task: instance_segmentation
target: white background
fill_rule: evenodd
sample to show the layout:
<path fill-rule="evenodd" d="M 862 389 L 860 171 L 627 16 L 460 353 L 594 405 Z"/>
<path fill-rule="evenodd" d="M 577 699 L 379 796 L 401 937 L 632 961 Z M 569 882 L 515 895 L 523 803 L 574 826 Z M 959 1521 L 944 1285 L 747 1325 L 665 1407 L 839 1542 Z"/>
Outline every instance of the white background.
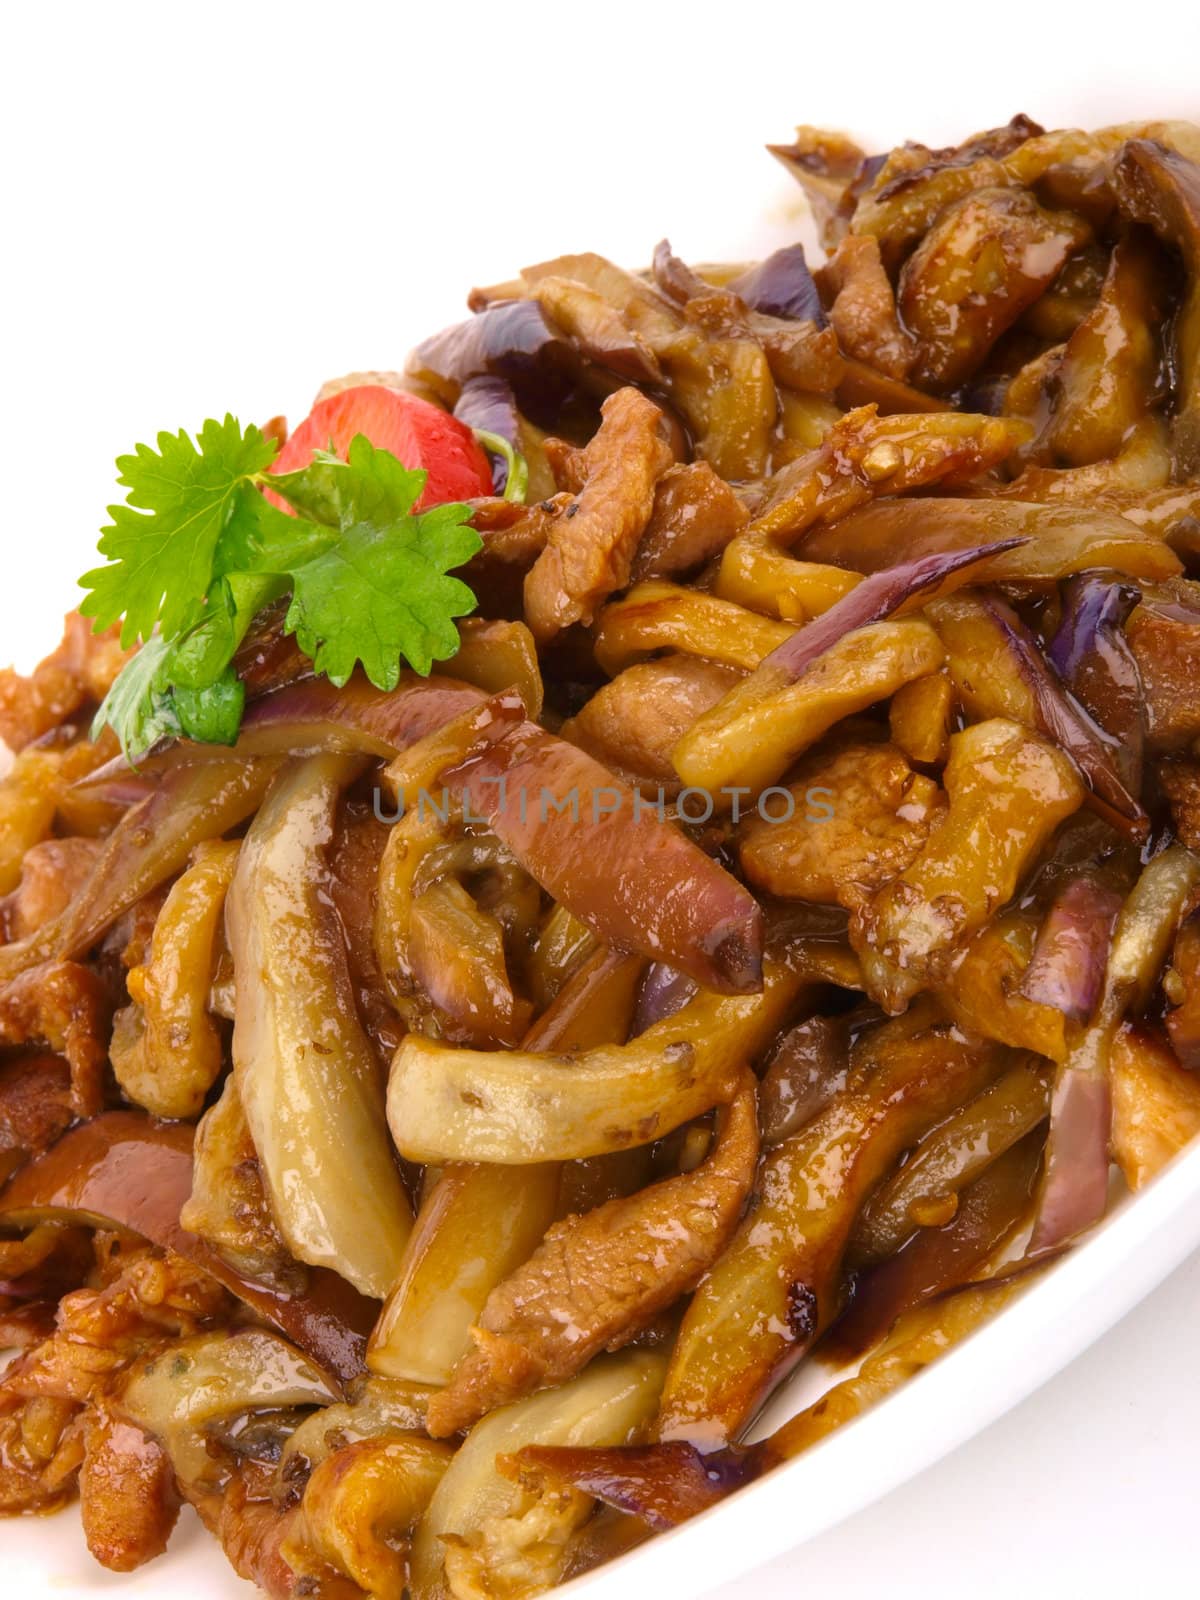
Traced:
<path fill-rule="evenodd" d="M 0 657 L 27 665 L 52 642 L 113 491 L 112 457 L 163 428 L 194 427 L 210 414 L 302 417 L 322 379 L 347 370 L 400 364 L 412 340 L 460 315 L 465 289 L 562 250 L 593 248 L 639 265 L 664 233 L 686 258 L 745 257 L 794 238 L 805 225 L 795 191 L 760 145 L 787 139 L 796 120 L 845 127 L 870 143 L 948 142 L 1023 110 L 1049 124 L 1200 114 L 1196 8 L 1160 5 L 780 4 L 471 4 L 120 3 L 5 7 L 0 68 L 3 234 L 0 282 L 0 541 Z M 722 1598 L 828 1593 L 949 1595 L 1174 1593 L 1194 1590 L 1195 1440 L 1200 1434 L 1194 1327 L 1200 1307 L 1200 1262 L 1194 1260 L 1068 1372 L 948 1461 Z M 61 1522 L 0 1530 L 6 1584 L 30 1600 L 124 1587 L 86 1568 Z M 139 1592 L 225 1593 L 185 1566 L 143 1572 Z"/>

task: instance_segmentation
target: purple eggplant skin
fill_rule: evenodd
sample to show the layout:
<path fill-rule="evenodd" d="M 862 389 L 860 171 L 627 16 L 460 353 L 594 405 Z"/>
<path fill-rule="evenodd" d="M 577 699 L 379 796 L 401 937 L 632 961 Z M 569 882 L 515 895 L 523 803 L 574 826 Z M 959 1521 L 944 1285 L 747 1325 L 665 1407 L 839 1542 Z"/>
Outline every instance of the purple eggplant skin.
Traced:
<path fill-rule="evenodd" d="M 569 383 L 577 367 L 577 358 L 563 332 L 553 324 L 535 300 L 503 301 L 430 337 L 417 346 L 409 360 L 408 372 L 437 388 L 447 400 L 453 400 L 469 379 L 482 376 L 500 377 L 519 387 L 523 383 Z"/>
<path fill-rule="evenodd" d="M 1026 1256 L 1031 1259 L 1060 1248 L 1099 1221 L 1106 1210 L 1109 1178 L 1109 1144 L 1112 1118 L 1110 1085 L 1105 1074 L 1069 1065 L 1059 1071 L 1051 1108 L 1051 1135 L 1048 1140 L 1038 1215 Z"/>
<path fill-rule="evenodd" d="M 1137 787 L 1128 782 L 1120 768 L 1117 742 L 1108 736 L 1069 694 L 1056 674 L 1047 664 L 1032 634 L 1010 606 L 989 594 L 980 601 L 996 629 L 1002 644 L 1030 689 L 1036 705 L 1041 730 L 1072 758 L 1088 784 L 1093 803 L 1122 831 L 1140 843 L 1149 835 L 1149 821 L 1137 797 Z"/>
<path fill-rule="evenodd" d="M 1125 620 L 1143 598 L 1138 586 L 1113 574 L 1082 573 L 1064 585 L 1062 618 L 1047 655 L 1068 690 L 1077 698 L 1100 728 L 1119 744 L 1118 760 L 1126 785 L 1136 793 L 1141 787 L 1145 737 L 1144 698 L 1140 670 L 1124 631 Z"/>
<path fill-rule="evenodd" d="M 1077 1023 L 1090 1021 L 1102 993 L 1111 936 L 1122 900 L 1113 890 L 1084 874 L 1065 883 L 1050 905 L 1038 935 L 1033 954 L 1021 980 L 1020 993 L 1030 1001 L 1052 1007 Z"/>
<path fill-rule="evenodd" d="M 814 280 L 808 267 L 803 246 L 797 243 L 780 249 L 730 282 L 729 287 L 750 309 L 787 320 L 812 321 L 819 329 L 827 326 L 827 318 Z"/>
<path fill-rule="evenodd" d="M 493 434 L 508 441 L 514 451 L 520 451 L 520 421 L 516 397 L 512 387 L 504 377 L 477 375 L 466 380 L 454 408 L 454 416 L 471 428 Z M 489 453 L 495 493 L 502 496 L 507 485 L 508 465 L 503 457 Z"/>
<path fill-rule="evenodd" d="M 649 965 L 639 988 L 630 1037 L 637 1037 L 652 1025 L 678 1012 L 693 998 L 698 989 L 694 979 L 663 962 L 655 961 Z"/>
<path fill-rule="evenodd" d="M 893 615 L 905 604 L 935 588 L 952 575 L 1022 544 L 1023 539 L 1011 539 L 924 557 L 873 573 L 824 613 L 774 649 L 759 665 L 758 673 L 779 673 L 792 682 L 799 678 L 810 665 L 849 632 Z"/>

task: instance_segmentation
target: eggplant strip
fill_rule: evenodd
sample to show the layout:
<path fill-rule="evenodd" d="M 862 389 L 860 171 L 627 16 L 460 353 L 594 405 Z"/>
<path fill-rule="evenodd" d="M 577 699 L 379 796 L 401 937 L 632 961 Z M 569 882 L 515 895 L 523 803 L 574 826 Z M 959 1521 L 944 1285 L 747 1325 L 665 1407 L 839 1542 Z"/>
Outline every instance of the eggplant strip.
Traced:
<path fill-rule="evenodd" d="M 946 977 L 955 951 L 1012 897 L 1027 865 L 1037 857 L 1058 825 L 1080 807 L 1085 792 L 1072 763 L 1049 743 L 1010 720 L 997 718 L 970 726 L 953 738 L 944 778 L 949 808 L 918 857 L 854 915 L 851 938 L 864 964 L 869 993 L 889 1011 L 901 1010 L 920 987 Z"/>
<path fill-rule="evenodd" d="M 210 760 L 171 767 L 151 794 L 129 810 L 106 840 L 82 891 L 65 911 L 22 942 L 0 947 L 0 984 L 53 955 L 68 957 L 83 955 L 118 918 L 144 896 L 181 870 L 197 844 L 223 835 L 256 811 L 278 767 L 273 760 L 242 760 L 224 751 Z"/>
<path fill-rule="evenodd" d="M 995 546 L 959 551 L 952 557 L 934 557 L 878 572 L 849 592 L 819 618 L 794 633 L 763 659 L 751 676 L 735 686 L 710 711 L 701 716 L 675 748 L 672 758 L 685 784 L 727 793 L 743 778 L 754 793 L 779 777 L 789 764 L 834 723 L 861 710 L 941 666 L 941 653 L 926 623 L 918 618 L 884 621 L 916 603 L 931 590 L 944 593 L 966 581 L 967 570 L 995 554 Z"/>
<path fill-rule="evenodd" d="M 933 498 L 890 499 L 866 506 L 831 526 L 814 530 L 804 541 L 804 558 L 869 575 L 893 564 L 897 550 L 914 559 L 1018 537 L 1026 543 L 995 554 L 973 572 L 972 581 L 979 584 L 1026 583 L 1046 587 L 1089 568 L 1108 568 L 1132 578 L 1161 579 L 1180 574 L 1183 565 L 1163 539 L 1104 506 L 1048 505 L 997 498 Z"/>
<path fill-rule="evenodd" d="M 227 904 L 227 922 L 239 992 L 232 1051 L 235 1075 L 276 1221 L 296 1258 L 340 1272 L 364 1293 L 383 1298 L 395 1282 L 413 1218 L 389 1146 L 375 1056 L 357 1018 L 342 931 L 328 897 L 328 851 L 339 790 L 360 770 L 358 757 L 328 755 L 307 758 L 283 772 L 246 836 Z M 353 1166 L 345 1165 L 345 1152 L 354 1151 Z"/>
<path fill-rule="evenodd" d="M 472 1332 L 473 1345 L 456 1365 L 448 1386 L 431 1399 L 426 1424 L 434 1437 L 444 1437 L 471 1425 L 486 1413 L 537 1388 L 558 1385 L 574 1375 L 601 1349 L 615 1350 L 632 1341 L 656 1316 L 692 1289 L 719 1254 L 736 1227 L 753 1179 L 758 1150 L 753 1079 L 749 1079 L 724 1113 L 712 1152 L 700 1167 L 556 1224 L 526 1263 L 493 1289 Z"/>
<path fill-rule="evenodd" d="M 592 1511 L 589 1497 L 570 1496 L 555 1514 L 524 1531 L 520 1515 L 529 1502 L 520 1485 L 498 1470 L 502 1459 L 533 1443 L 584 1446 L 622 1445 L 644 1435 L 658 1400 L 664 1369 L 663 1357 L 653 1352 L 632 1351 L 596 1359 L 584 1373 L 562 1388 L 545 1391 L 489 1415 L 472 1430 L 440 1482 L 413 1538 L 409 1579 L 413 1600 L 443 1600 L 473 1578 L 476 1589 L 482 1574 L 495 1570 L 492 1557 L 522 1555 L 517 1569 L 524 1592 L 537 1593 L 560 1580 L 568 1560 L 568 1538 Z M 448 1575 L 461 1574 L 461 1586 Z"/>
<path fill-rule="evenodd" d="M 1164 241 L 1180 251 L 1189 278 L 1175 328 L 1176 400 L 1172 431 L 1179 476 L 1191 475 L 1200 465 L 1200 169 L 1192 149 L 1192 160 L 1150 137 L 1130 139 L 1115 162 L 1114 177 L 1119 206 L 1125 215 L 1149 225 Z"/>
<path fill-rule="evenodd" d="M 767 959 L 760 994 L 728 997 L 704 990 L 681 1011 L 655 1025 L 628 1044 L 559 1055 L 520 1051 L 488 1052 L 450 1049 L 413 1036 L 402 1042 L 393 1063 L 388 1095 L 389 1124 L 398 1149 L 409 1159 L 419 1161 L 487 1161 L 513 1165 L 593 1156 L 650 1142 L 718 1104 L 727 1103 L 735 1093 L 741 1068 L 764 1048 L 807 983 L 805 961 L 794 957 L 790 965 Z"/>
<path fill-rule="evenodd" d="M 750 1212 L 727 1249 L 697 1289 L 681 1328 L 664 1391 L 658 1431 L 661 1440 L 685 1439 L 706 1447 L 735 1439 L 752 1420 L 775 1387 L 795 1368 L 839 1310 L 843 1256 L 862 1203 L 902 1152 L 939 1119 L 954 1111 L 995 1076 L 1004 1056 L 999 1047 L 965 1039 L 952 1025 L 929 1021 L 921 1009 L 873 1033 L 856 1048 L 846 1088 L 804 1128 L 770 1151 L 763 1163 Z"/>
<path fill-rule="evenodd" d="M 407 1590 L 409 1536 L 427 1508 L 453 1457 L 450 1448 L 411 1434 L 392 1438 L 371 1438 L 348 1443 L 328 1456 L 312 1473 L 279 1551 L 299 1580 L 298 1589 L 307 1584 L 325 1588 L 330 1570 L 343 1575 L 374 1600 L 401 1600 Z"/>
<path fill-rule="evenodd" d="M 1183 1067 L 1158 1035 L 1146 1027 L 1125 1023 L 1114 1034 L 1109 1059 L 1112 1099 L 1111 1153 L 1131 1190 L 1137 1191 L 1146 1185 L 1200 1133 L 1200 1078 Z"/>
<path fill-rule="evenodd" d="M 1170 949 L 1181 917 L 1200 880 L 1200 860 L 1178 843 L 1167 848 L 1146 866 L 1118 915 L 1110 946 L 1103 994 L 1093 1020 L 1058 1070 L 1055 1082 L 1045 1168 L 1029 1255 L 1033 1257 L 1054 1251 L 1099 1220 L 1107 1202 L 1111 1109 L 1110 1058 L 1115 1036 L 1127 1012 L 1143 1008 Z"/>
<path fill-rule="evenodd" d="M 918 1230 L 951 1219 L 957 1211 L 959 1193 L 1005 1152 L 1044 1121 L 1049 1112 L 1051 1078 L 1048 1069 L 1032 1056 L 1012 1066 L 992 1085 L 927 1135 L 903 1166 L 872 1195 L 859 1218 L 850 1247 L 857 1260 L 878 1262 L 902 1249 Z"/>
<path fill-rule="evenodd" d="M 761 982 L 762 925 L 760 908 L 749 893 L 626 784 L 590 756 L 528 722 L 444 777 L 448 787 L 505 842 L 530 876 L 588 926 L 604 944 L 666 961 L 710 988 L 735 994 L 753 992 Z"/>
<path fill-rule="evenodd" d="M 902 1315 L 963 1283 L 967 1277 L 989 1277 L 995 1262 L 1006 1254 L 1014 1239 L 1028 1226 L 1034 1205 L 1044 1146 L 1044 1134 L 1038 1125 L 1000 1153 L 964 1187 L 953 1217 L 942 1225 L 921 1227 L 898 1252 L 857 1277 L 850 1307 L 831 1331 L 825 1355 L 854 1357 L 878 1345 Z M 1041 1120 L 1048 1109 L 1049 1085 L 1047 1081 Z"/>
<path fill-rule="evenodd" d="M 735 792 L 754 795 L 775 784 L 793 762 L 838 722 L 890 697 L 898 688 L 941 667 L 943 649 L 933 629 L 921 617 L 907 617 L 860 625 L 832 644 L 798 677 L 767 659 L 751 677 L 734 686 L 712 710 L 702 715 L 674 748 L 672 758 L 683 784 L 722 797 L 723 808 Z"/>
<path fill-rule="evenodd" d="M 1025 996 L 1020 989 L 1037 941 L 1039 922 L 1035 912 L 1016 908 L 992 919 L 951 961 L 951 971 L 936 988 L 940 1001 L 962 1026 L 1017 1049 L 1031 1050 L 1058 1063 L 1068 1055 L 1065 1017 L 1061 1011 Z"/>
<path fill-rule="evenodd" d="M 445 1384 L 470 1346 L 469 1331 L 492 1291 L 530 1258 L 558 1213 L 564 1171 L 556 1161 L 514 1167 L 479 1163 L 448 1165 L 421 1207 L 405 1253 L 400 1278 L 372 1334 L 366 1360 L 373 1372 L 424 1383 Z M 635 988 L 644 965 L 640 958 L 615 956 L 602 949 L 584 962 L 524 1039 L 525 1049 L 580 1050 L 624 1042 L 633 1008 Z"/>
<path fill-rule="evenodd" d="M 611 677 L 653 651 L 669 648 L 750 671 L 793 634 L 794 629 L 725 600 L 658 580 L 640 583 L 620 599 L 604 607 L 593 642 L 597 662 Z"/>
<path fill-rule="evenodd" d="M 794 558 L 779 551 L 771 541 L 746 538 L 732 541 L 723 554 L 713 589 L 714 595 L 766 616 L 778 616 L 784 621 L 800 625 L 830 608 L 860 582 L 859 576 L 832 565 Z"/>
<path fill-rule="evenodd" d="M 1071 758 L 1088 785 L 1089 804 L 1114 825 L 1139 842 L 1148 833 L 1148 820 L 1136 796 L 1127 789 L 1115 746 L 1068 695 L 1039 651 L 1033 635 L 1005 602 L 986 593 L 968 592 L 932 602 L 928 613 L 946 649 L 946 666 L 965 710 L 974 718 L 1003 717 L 1018 721 L 1046 736 Z"/>
<path fill-rule="evenodd" d="M 198 846 L 191 865 L 171 889 L 156 921 L 148 963 L 131 969 L 126 981 L 133 1004 L 116 1015 L 110 1051 L 114 1074 L 128 1098 L 157 1116 L 169 1118 L 196 1118 L 223 1065 L 222 1038 L 208 1008 L 220 922 L 240 847 L 237 841 L 220 841 Z"/>

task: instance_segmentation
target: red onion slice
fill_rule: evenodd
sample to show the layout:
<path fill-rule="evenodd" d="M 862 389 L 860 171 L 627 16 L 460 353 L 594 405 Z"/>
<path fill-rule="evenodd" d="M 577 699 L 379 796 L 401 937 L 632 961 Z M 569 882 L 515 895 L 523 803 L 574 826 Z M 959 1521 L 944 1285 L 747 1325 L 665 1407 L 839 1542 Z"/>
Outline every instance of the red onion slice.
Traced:
<path fill-rule="evenodd" d="M 848 633 L 891 616 L 903 606 L 941 586 L 949 577 L 966 572 L 970 567 L 1027 542 L 1020 537 L 928 556 L 871 574 L 834 605 L 768 654 L 756 670 L 760 673 L 785 676 L 790 682 L 798 679 L 811 664 Z"/>
<path fill-rule="evenodd" d="M 1119 745 L 1115 757 L 1130 788 L 1140 789 L 1145 729 L 1141 673 L 1124 631 L 1125 620 L 1142 597 L 1136 585 L 1113 576 L 1085 572 L 1064 585 L 1062 622 L 1046 655 L 1063 682 L 1096 722 Z M 1190 619 L 1200 622 L 1200 612 Z"/>
<path fill-rule="evenodd" d="M 1051 1130 L 1046 1149 L 1046 1160 L 1037 1219 L 1027 1254 L 1031 1257 L 1057 1249 L 1100 1220 L 1106 1208 L 1109 1179 L 1109 1142 L 1111 1127 L 1111 1093 L 1106 1075 L 1080 1066 L 1060 1068 L 1051 1104 Z"/>
<path fill-rule="evenodd" d="M 1121 901 L 1116 892 L 1088 877 L 1076 877 L 1063 886 L 1053 900 L 1038 935 L 1033 954 L 1020 984 L 1020 993 L 1030 1001 L 1052 1007 L 1074 1021 L 1087 1022 L 1093 1015 L 1102 991 L 1110 941 Z"/>
<path fill-rule="evenodd" d="M 1149 821 L 1137 798 L 1131 793 L 1118 769 L 1116 750 L 1080 706 L 1073 701 L 1043 657 L 1034 638 L 1009 605 L 994 596 L 983 595 L 980 602 L 994 624 L 1000 642 L 1033 695 L 1040 729 L 1073 759 L 1089 787 L 1093 804 L 1119 829 L 1137 841 L 1145 840 L 1149 832 Z"/>

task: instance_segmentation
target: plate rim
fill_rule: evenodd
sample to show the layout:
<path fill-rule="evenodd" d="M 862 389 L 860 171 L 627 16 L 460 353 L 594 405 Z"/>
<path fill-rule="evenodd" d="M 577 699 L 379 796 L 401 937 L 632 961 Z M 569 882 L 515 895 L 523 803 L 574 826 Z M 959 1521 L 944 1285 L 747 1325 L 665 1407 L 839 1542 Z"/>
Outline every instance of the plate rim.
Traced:
<path fill-rule="evenodd" d="M 1200 1246 L 1200 1144 L 1177 1155 L 1145 1189 L 1133 1195 L 1093 1233 L 1013 1303 L 874 1408 L 811 1446 L 807 1451 L 683 1525 L 658 1535 L 592 1572 L 574 1578 L 558 1590 L 569 1600 L 602 1600 L 623 1581 L 633 1583 L 635 1593 L 653 1593 L 658 1584 L 698 1598 L 800 1547 L 917 1476 L 996 1422 L 1080 1356 L 1152 1292 Z"/>

